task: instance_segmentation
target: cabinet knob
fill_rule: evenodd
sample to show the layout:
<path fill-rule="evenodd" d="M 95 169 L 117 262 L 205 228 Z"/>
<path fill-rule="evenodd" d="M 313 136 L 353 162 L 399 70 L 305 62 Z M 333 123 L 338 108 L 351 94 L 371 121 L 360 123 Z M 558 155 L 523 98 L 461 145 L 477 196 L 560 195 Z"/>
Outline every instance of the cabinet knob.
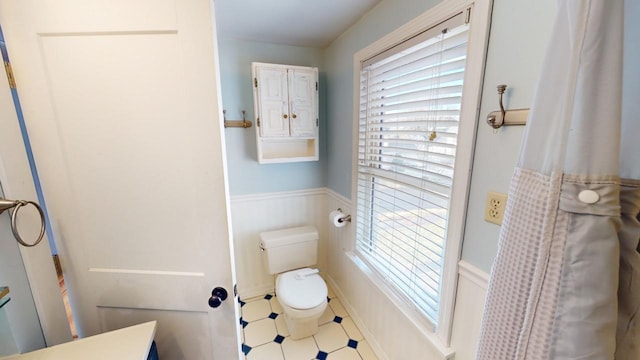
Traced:
<path fill-rule="evenodd" d="M 296 114 L 292 114 L 292 118 L 295 119 L 297 118 L 297 115 Z"/>
<path fill-rule="evenodd" d="M 286 115 L 285 113 L 283 116 L 284 119 L 287 119 L 288 117 L 287 113 Z"/>

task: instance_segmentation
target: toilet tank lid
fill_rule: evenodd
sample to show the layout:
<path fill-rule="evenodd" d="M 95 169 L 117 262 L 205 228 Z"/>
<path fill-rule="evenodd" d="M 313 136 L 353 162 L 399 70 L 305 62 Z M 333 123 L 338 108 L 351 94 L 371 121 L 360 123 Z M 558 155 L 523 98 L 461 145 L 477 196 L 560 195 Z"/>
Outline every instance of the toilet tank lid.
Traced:
<path fill-rule="evenodd" d="M 283 246 L 302 241 L 312 241 L 318 239 L 318 230 L 313 226 L 301 226 L 303 227 L 298 227 L 260 233 L 260 239 L 262 247 L 266 249 L 276 247 Z"/>

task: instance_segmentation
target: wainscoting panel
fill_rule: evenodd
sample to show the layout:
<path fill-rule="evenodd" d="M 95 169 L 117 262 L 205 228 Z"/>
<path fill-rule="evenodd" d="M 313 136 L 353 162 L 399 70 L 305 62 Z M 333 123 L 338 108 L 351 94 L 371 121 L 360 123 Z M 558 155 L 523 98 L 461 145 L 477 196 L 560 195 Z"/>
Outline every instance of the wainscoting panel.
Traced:
<path fill-rule="evenodd" d="M 367 269 L 358 265 L 351 252 L 355 224 L 350 224 L 345 227 L 339 228 L 331 227 L 329 231 L 332 236 L 328 242 L 331 261 L 330 275 L 335 284 L 335 289 L 340 299 L 351 314 L 354 321 L 361 330 L 380 359 L 445 359 L 444 353 L 448 350 L 432 346 L 433 342 L 427 339 L 427 335 L 416 326 L 413 320 L 408 316 L 385 295 L 383 289 L 372 281 L 367 274 Z M 345 213 L 352 214 L 350 201 L 329 189 L 327 200 L 328 209 L 342 208 Z"/>
<path fill-rule="evenodd" d="M 471 360 L 475 359 L 477 345 L 479 337 L 483 310 L 489 277 L 485 272 L 464 261 L 459 261 L 459 275 L 453 326 L 452 335 L 452 346 L 456 353 L 455 360 Z"/>
<path fill-rule="evenodd" d="M 239 296 L 246 299 L 273 291 L 274 281 L 273 276 L 267 274 L 258 245 L 260 232 L 295 226 L 316 225 L 320 235 L 319 256 L 319 267 L 380 360 L 391 359 L 455 359 L 474 360 L 488 279 L 488 274 L 463 261 L 459 262 L 459 276 L 451 343 L 449 347 L 444 346 L 435 336 L 424 331 L 409 314 L 403 311 L 383 293 L 383 289 L 374 283 L 367 274 L 366 267 L 359 266 L 351 254 L 354 224 L 339 228 L 332 226 L 328 217 L 330 211 L 340 208 L 347 214 L 352 214 L 351 201 L 328 189 L 315 189 L 311 190 L 231 197 L 231 206 Z"/>
<path fill-rule="evenodd" d="M 326 189 L 310 189 L 310 190 L 236 196 L 231 197 L 231 207 L 237 281 L 240 298 L 248 298 L 261 295 L 274 290 L 274 277 L 268 274 L 259 247 L 259 236 L 261 232 L 306 225 L 313 225 L 318 229 L 320 237 L 319 248 L 319 268 L 324 272 L 327 267 L 327 254 L 326 250 L 328 213 L 326 209 Z"/>
<path fill-rule="evenodd" d="M 464 261 L 459 262 L 459 278 L 450 348 L 446 347 L 433 335 L 427 333 L 416 325 L 410 315 L 400 310 L 366 274 L 366 268 L 360 267 L 348 253 L 352 247 L 354 223 L 340 229 L 330 226 L 327 219 L 329 237 L 327 241 L 329 258 L 329 273 L 334 289 L 380 359 L 457 359 L 469 360 L 474 359 L 488 280 L 488 274 Z M 328 189 L 327 194 L 327 206 L 330 211 L 339 207 L 346 213 L 351 213 L 351 201 Z"/>

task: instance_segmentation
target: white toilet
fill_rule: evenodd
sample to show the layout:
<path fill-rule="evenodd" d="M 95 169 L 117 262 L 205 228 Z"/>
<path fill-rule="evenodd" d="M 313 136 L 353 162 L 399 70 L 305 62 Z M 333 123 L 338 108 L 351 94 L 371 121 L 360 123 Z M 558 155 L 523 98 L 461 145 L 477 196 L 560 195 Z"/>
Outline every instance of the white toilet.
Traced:
<path fill-rule="evenodd" d="M 276 296 L 284 311 L 285 320 L 292 339 L 298 339 L 310 336 L 318 332 L 318 321 L 327 307 L 327 296 L 328 292 L 326 284 L 319 274 L 317 269 L 308 268 L 317 263 L 318 233 L 316 227 L 306 226 L 260 233 L 260 247 L 263 251 L 265 263 L 270 274 L 278 274 L 275 283 Z"/>

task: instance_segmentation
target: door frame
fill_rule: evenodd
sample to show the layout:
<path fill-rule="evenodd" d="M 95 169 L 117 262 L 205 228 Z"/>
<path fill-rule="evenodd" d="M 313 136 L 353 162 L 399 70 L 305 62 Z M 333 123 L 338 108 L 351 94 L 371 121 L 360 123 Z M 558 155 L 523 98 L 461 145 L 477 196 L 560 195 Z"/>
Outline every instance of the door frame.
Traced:
<path fill-rule="evenodd" d="M 21 246 L 19 247 L 25 269 L 38 315 L 46 345 L 51 346 L 70 341 L 72 340 L 71 333 L 48 240 L 45 233 L 45 237 L 37 246 L 29 248 Z M 4 117 L 1 122 L 0 143 L 0 177 L 6 198 L 29 200 L 38 200 L 17 115 L 14 109 L 8 109 L 6 113 L 11 113 L 15 116 Z M 1 83 L 3 96 L 18 96 L 10 88 L 6 73 L 3 73 Z"/>

